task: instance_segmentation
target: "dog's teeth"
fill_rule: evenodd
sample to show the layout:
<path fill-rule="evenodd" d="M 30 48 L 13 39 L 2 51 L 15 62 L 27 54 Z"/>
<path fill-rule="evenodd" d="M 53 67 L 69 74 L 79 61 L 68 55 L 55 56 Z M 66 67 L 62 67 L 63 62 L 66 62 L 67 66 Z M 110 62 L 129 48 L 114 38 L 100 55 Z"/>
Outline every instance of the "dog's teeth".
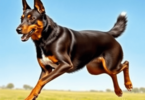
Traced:
<path fill-rule="evenodd" d="M 124 16 L 126 16 L 127 13 L 125 12 L 123 12 L 119 15 Z"/>

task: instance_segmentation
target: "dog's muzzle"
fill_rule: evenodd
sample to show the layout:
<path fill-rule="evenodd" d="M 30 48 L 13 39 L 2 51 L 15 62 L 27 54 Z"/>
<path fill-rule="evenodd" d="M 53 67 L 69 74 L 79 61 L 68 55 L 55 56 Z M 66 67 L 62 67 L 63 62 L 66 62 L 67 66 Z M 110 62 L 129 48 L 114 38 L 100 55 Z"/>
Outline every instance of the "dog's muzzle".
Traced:
<path fill-rule="evenodd" d="M 35 29 L 32 29 L 29 33 L 25 34 L 23 34 L 23 36 L 21 38 L 22 41 L 27 41 L 35 31 Z"/>
<path fill-rule="evenodd" d="M 30 38 L 28 37 L 32 37 L 31 36 L 35 31 L 35 29 L 33 29 L 28 33 L 22 33 L 22 28 L 20 27 L 19 26 L 16 30 L 18 34 L 23 34 L 23 36 L 21 38 L 22 41 L 26 41 Z"/>

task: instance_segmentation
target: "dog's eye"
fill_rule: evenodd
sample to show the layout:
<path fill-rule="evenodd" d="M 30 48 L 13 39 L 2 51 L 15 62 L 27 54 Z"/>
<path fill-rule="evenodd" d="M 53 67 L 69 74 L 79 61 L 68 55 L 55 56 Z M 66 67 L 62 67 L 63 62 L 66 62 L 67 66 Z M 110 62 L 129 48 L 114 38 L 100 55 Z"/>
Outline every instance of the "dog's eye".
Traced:
<path fill-rule="evenodd" d="M 37 18 L 33 17 L 30 17 L 32 18 L 29 20 L 33 21 Z"/>

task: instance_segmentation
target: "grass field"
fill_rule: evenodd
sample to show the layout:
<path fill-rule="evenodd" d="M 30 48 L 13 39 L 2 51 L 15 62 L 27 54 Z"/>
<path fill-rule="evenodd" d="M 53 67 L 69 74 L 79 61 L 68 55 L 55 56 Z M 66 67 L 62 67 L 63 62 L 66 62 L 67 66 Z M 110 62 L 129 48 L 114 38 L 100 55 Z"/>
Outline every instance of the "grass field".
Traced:
<path fill-rule="evenodd" d="M 40 94 L 38 99 L 36 100 L 145 100 L 145 94 L 139 94 L 129 93 L 125 93 L 124 92 L 123 97 L 118 98 L 114 93 L 96 92 L 77 92 L 61 91 L 42 91 L 42 93 Z M 31 91 L 19 90 L 0 90 L 0 100 L 24 100 L 30 92 Z"/>

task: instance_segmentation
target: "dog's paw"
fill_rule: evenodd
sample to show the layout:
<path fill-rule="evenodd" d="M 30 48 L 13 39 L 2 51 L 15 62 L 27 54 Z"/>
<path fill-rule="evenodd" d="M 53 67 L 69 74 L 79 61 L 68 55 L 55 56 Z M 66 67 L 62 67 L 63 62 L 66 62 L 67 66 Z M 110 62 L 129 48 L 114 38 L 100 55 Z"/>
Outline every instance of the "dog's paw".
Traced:
<path fill-rule="evenodd" d="M 125 86 L 129 92 L 130 91 L 134 88 L 133 87 L 132 82 L 130 81 L 129 81 L 125 83 Z"/>
<path fill-rule="evenodd" d="M 123 93 L 121 89 L 116 89 L 115 92 L 118 97 L 122 97 Z"/>
<path fill-rule="evenodd" d="M 32 97 L 28 97 L 24 100 L 37 100 L 35 99 L 39 96 L 30 96 Z"/>

